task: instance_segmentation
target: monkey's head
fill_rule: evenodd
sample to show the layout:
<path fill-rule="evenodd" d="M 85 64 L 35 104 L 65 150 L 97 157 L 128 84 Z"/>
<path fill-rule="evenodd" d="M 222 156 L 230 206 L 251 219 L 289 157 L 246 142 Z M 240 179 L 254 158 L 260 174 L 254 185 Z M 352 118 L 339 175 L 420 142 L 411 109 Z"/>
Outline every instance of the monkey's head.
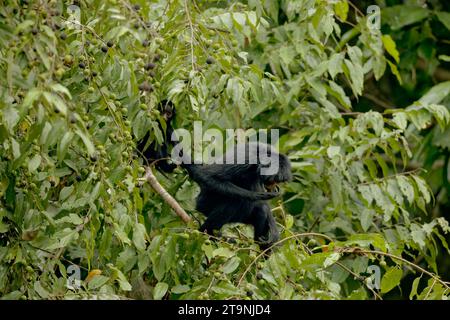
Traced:
<path fill-rule="evenodd" d="M 261 167 L 260 176 L 266 190 L 270 192 L 278 191 L 278 184 L 291 181 L 292 177 L 291 166 L 289 158 L 285 155 L 277 152 L 270 146 L 267 150 L 263 150 L 267 155 L 266 161 L 263 163 L 261 163 Z M 261 148 L 261 144 L 259 147 Z"/>
<path fill-rule="evenodd" d="M 172 102 L 167 100 L 163 100 L 160 104 L 160 111 L 162 116 L 166 122 L 170 122 L 175 116 L 175 108 Z"/>
<path fill-rule="evenodd" d="M 270 191 L 276 189 L 277 185 L 281 183 L 288 182 L 292 180 L 291 164 L 287 156 L 282 154 L 279 154 L 275 152 L 272 152 L 271 157 L 277 157 L 277 160 L 272 161 L 271 165 L 277 166 L 277 170 L 272 174 L 266 174 L 268 175 L 261 174 L 261 178 L 266 188 Z"/>

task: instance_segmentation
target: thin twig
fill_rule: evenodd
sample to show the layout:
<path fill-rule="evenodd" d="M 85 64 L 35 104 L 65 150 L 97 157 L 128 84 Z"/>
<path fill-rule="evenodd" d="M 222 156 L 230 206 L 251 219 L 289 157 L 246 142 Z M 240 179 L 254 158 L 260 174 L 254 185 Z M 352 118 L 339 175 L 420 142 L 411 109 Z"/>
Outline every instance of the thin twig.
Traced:
<path fill-rule="evenodd" d="M 379 106 L 384 109 L 391 109 L 395 108 L 395 107 L 385 102 L 379 98 L 374 95 L 368 93 L 364 93 L 363 96 L 363 97 L 368 99 L 369 100 L 370 100 Z"/>
<path fill-rule="evenodd" d="M 353 248 L 343 248 L 342 252 L 360 253 L 371 254 L 380 255 L 390 257 L 391 259 L 398 260 L 420 271 L 421 272 L 426 274 L 440 283 L 445 287 L 450 290 L 450 287 L 447 282 L 446 282 L 442 280 L 436 275 L 413 263 L 399 256 L 392 254 L 380 251 L 374 250 L 366 250 L 366 249 L 351 247 Z"/>
<path fill-rule="evenodd" d="M 357 274 L 350 269 L 346 266 L 340 262 L 339 261 L 335 263 L 337 265 L 352 275 L 363 283 L 372 293 L 377 299 L 382 300 L 383 300 L 379 294 L 365 282 L 365 278 Z"/>
<path fill-rule="evenodd" d="M 397 176 L 406 175 L 410 175 L 422 170 L 422 168 L 417 168 L 412 170 L 399 173 L 391 175 L 381 178 L 376 179 L 373 181 L 365 182 L 357 184 L 358 186 L 374 184 L 378 182 L 382 182 L 382 181 L 397 177 Z"/>
<path fill-rule="evenodd" d="M 269 247 L 264 250 L 251 262 L 242 275 L 239 280 L 237 286 L 239 287 L 247 273 L 249 272 L 252 265 L 256 263 L 257 260 L 269 251 L 273 249 L 276 246 L 284 242 L 294 238 L 304 237 L 311 236 L 315 236 L 322 237 L 330 241 L 330 243 L 334 241 L 329 237 L 323 234 L 317 233 L 301 233 L 299 234 L 295 234 L 291 236 L 282 239 L 276 242 Z"/>

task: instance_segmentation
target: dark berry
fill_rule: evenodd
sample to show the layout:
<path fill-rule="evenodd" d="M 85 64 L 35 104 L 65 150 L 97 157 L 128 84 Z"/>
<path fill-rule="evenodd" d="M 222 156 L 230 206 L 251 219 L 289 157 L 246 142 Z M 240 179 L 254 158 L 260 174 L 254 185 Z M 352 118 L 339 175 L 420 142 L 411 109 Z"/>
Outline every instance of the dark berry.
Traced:
<path fill-rule="evenodd" d="M 84 62 L 81 62 L 78 64 L 79 68 L 84 69 L 86 66 Z"/>
<path fill-rule="evenodd" d="M 160 60 L 160 54 L 156 54 L 153 58 L 154 61 L 156 62 Z"/>
<path fill-rule="evenodd" d="M 213 64 L 215 62 L 214 59 L 215 58 L 209 57 L 206 59 L 206 63 L 209 64 Z"/>
<path fill-rule="evenodd" d="M 39 31 L 35 26 L 31 31 L 33 35 L 37 35 Z"/>
<path fill-rule="evenodd" d="M 156 65 L 155 64 L 150 62 L 151 63 L 148 63 L 143 67 L 147 70 L 154 69 Z"/>
<path fill-rule="evenodd" d="M 138 90 L 145 91 L 149 92 L 153 90 L 153 87 L 146 81 L 142 83 L 141 83 L 138 88 L 140 89 Z"/>
<path fill-rule="evenodd" d="M 99 74 L 95 71 L 91 71 L 93 72 L 91 73 L 92 77 L 95 77 Z"/>
<path fill-rule="evenodd" d="M 106 46 L 102 46 L 101 49 L 102 52 L 106 53 L 108 51 L 108 47 Z"/>
<path fill-rule="evenodd" d="M 110 41 L 107 42 L 107 46 L 110 47 L 112 47 L 114 43 L 110 40 Z"/>
<path fill-rule="evenodd" d="M 150 41 L 146 39 L 144 40 L 143 40 L 142 44 L 145 48 L 146 47 L 150 44 Z"/>
<path fill-rule="evenodd" d="M 256 276 L 257 279 L 259 280 L 263 279 L 263 276 L 261 272 L 258 272 Z"/>
<path fill-rule="evenodd" d="M 135 4 L 133 7 L 134 10 L 137 11 L 141 9 L 139 8 L 141 8 L 139 4 Z"/>
<path fill-rule="evenodd" d="M 60 35 L 60 37 L 62 40 L 66 40 L 67 38 L 67 37 L 66 33 L 62 32 Z"/>

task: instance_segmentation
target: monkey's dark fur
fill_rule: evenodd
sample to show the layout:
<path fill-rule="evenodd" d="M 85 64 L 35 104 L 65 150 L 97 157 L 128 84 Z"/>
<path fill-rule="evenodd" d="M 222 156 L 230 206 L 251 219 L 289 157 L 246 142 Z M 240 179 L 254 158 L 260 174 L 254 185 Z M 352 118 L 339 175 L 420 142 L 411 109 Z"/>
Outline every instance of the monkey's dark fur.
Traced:
<path fill-rule="evenodd" d="M 267 192 L 264 187 L 292 180 L 290 161 L 285 155 L 277 153 L 268 145 L 261 143 L 249 143 L 245 145 L 245 150 L 234 149 L 235 155 L 239 152 L 245 152 L 245 164 L 184 164 L 192 179 L 198 183 L 201 189 L 200 193 L 197 199 L 197 210 L 203 213 L 207 218 L 200 230 L 210 233 L 221 228 L 224 224 L 238 222 L 254 225 L 254 239 L 268 247 L 279 239 L 279 232 L 267 200 L 279 196 L 278 192 Z M 272 175 L 263 175 L 261 171 L 268 164 L 262 164 L 260 160 L 259 155 L 268 153 L 272 159 L 278 157 L 278 170 Z M 256 156 L 257 162 L 252 164 L 249 160 L 252 156 Z"/>

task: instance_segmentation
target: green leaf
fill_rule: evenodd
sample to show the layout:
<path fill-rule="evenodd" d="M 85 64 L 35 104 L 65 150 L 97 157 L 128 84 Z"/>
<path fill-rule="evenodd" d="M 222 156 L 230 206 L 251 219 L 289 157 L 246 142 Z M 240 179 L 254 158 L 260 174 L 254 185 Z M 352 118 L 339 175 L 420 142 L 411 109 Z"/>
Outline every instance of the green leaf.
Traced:
<path fill-rule="evenodd" d="M 46 100 L 48 103 L 49 104 L 58 110 L 62 115 L 66 116 L 67 114 L 67 108 L 68 110 L 66 103 L 57 95 L 53 93 L 48 92 L 44 92 L 43 95 Z"/>
<path fill-rule="evenodd" d="M 230 258 L 234 256 L 235 254 L 234 252 L 227 248 L 222 247 L 215 249 L 213 252 L 213 257 L 220 256 L 227 258 Z"/>
<path fill-rule="evenodd" d="M 435 104 L 431 104 L 425 107 L 425 108 L 431 112 L 435 118 L 439 125 L 442 131 L 446 131 L 445 130 L 450 121 L 450 114 L 446 107 L 442 105 Z"/>
<path fill-rule="evenodd" d="M 56 92 L 62 93 L 66 95 L 69 99 L 72 99 L 72 97 L 69 90 L 65 87 L 59 83 L 55 83 L 50 86 L 50 88 L 51 88 Z"/>
<path fill-rule="evenodd" d="M 450 31 L 450 12 L 438 11 L 437 10 L 436 15 L 441 23 L 442 22 L 446 28 Z"/>
<path fill-rule="evenodd" d="M 9 132 L 14 132 L 14 128 L 20 119 L 19 114 L 16 108 L 12 107 L 7 107 L 1 110 L 0 116 L 1 114 L 3 117 L 4 123 Z"/>
<path fill-rule="evenodd" d="M 34 283 L 34 289 L 38 294 L 41 298 L 46 299 L 50 296 L 50 293 L 45 289 L 44 288 L 39 280 L 35 282 Z"/>
<path fill-rule="evenodd" d="M 341 258 L 341 254 L 337 252 L 334 252 L 326 258 L 323 264 L 323 267 L 326 268 L 336 263 Z"/>
<path fill-rule="evenodd" d="M 190 286 L 186 285 L 177 285 L 171 288 L 171 292 L 177 294 L 182 294 L 187 292 L 190 291 Z"/>
<path fill-rule="evenodd" d="M 366 232 L 372 224 L 372 221 L 375 213 L 374 210 L 366 208 L 363 208 L 361 212 L 360 219 L 362 220 L 360 221 L 364 232 Z"/>
<path fill-rule="evenodd" d="M 1 300 L 19 300 L 23 295 L 23 293 L 21 291 L 17 290 L 15 291 L 13 291 L 1 296 L 0 299 Z"/>
<path fill-rule="evenodd" d="M 413 175 L 412 177 L 416 183 L 416 184 L 426 203 L 429 203 L 431 200 L 431 193 L 430 189 L 424 179 L 418 176 Z"/>
<path fill-rule="evenodd" d="M 60 223 L 71 223 L 75 225 L 80 225 L 83 223 L 83 219 L 77 215 L 72 213 L 68 216 L 64 217 L 55 221 L 55 223 L 59 224 Z"/>
<path fill-rule="evenodd" d="M 75 133 L 81 138 L 86 147 L 87 151 L 90 156 L 94 154 L 95 153 L 95 149 L 94 145 L 89 137 L 85 135 L 82 131 L 78 129 Z"/>
<path fill-rule="evenodd" d="M 396 48 L 396 44 L 390 35 L 383 35 L 382 38 L 382 40 L 384 47 L 388 53 L 392 56 L 397 63 L 399 63 L 400 58 L 399 57 L 399 53 L 397 49 Z"/>
<path fill-rule="evenodd" d="M 213 250 L 214 250 L 212 246 L 204 243 L 203 245 L 202 243 L 202 247 L 201 247 L 207 258 L 209 261 L 213 256 Z"/>
<path fill-rule="evenodd" d="M 327 258 L 333 255 L 333 258 L 328 261 L 332 261 L 337 258 L 336 257 L 333 252 L 322 252 L 320 253 L 312 254 L 301 262 L 301 268 L 311 271 L 317 271 L 317 269 L 322 268 Z"/>
<path fill-rule="evenodd" d="M 421 276 L 414 279 L 411 290 L 409 297 L 410 301 L 411 300 L 417 295 L 417 291 L 422 275 Z"/>
<path fill-rule="evenodd" d="M 334 159 L 333 158 L 340 155 L 340 150 L 341 150 L 339 146 L 331 146 L 327 148 L 327 154 L 330 159 Z"/>
<path fill-rule="evenodd" d="M 106 265 L 111 269 L 115 278 L 115 279 L 119 284 L 121 290 L 126 291 L 131 291 L 132 287 L 123 273 L 117 268 L 111 264 Z"/>
<path fill-rule="evenodd" d="M 168 284 L 164 282 L 161 282 L 157 283 L 154 289 L 153 296 L 155 300 L 161 300 L 167 292 L 168 290 Z"/>
<path fill-rule="evenodd" d="M 397 66 L 388 60 L 387 59 L 388 64 L 390 67 L 392 74 L 395 75 L 400 85 L 401 83 L 402 85 L 402 79 L 397 67 Z"/>
<path fill-rule="evenodd" d="M 336 75 L 343 72 L 342 63 L 343 65 L 344 58 L 344 54 L 342 53 L 334 53 L 329 59 L 328 67 L 328 71 L 331 77 L 334 79 Z"/>
<path fill-rule="evenodd" d="M 89 290 L 95 290 L 100 288 L 104 285 L 110 280 L 109 277 L 108 277 L 101 275 L 96 275 L 89 281 L 88 286 Z"/>
<path fill-rule="evenodd" d="M 140 224 L 141 223 L 136 222 L 133 229 L 133 242 L 136 247 L 137 250 L 143 252 L 141 251 L 145 251 L 146 247 L 146 242 L 145 238 L 146 232 L 144 225 Z"/>
<path fill-rule="evenodd" d="M 435 104 L 439 104 L 442 100 L 450 95 L 450 81 L 445 81 L 447 82 L 442 82 L 434 86 L 424 95 L 419 99 L 419 102 L 424 105 Z"/>
<path fill-rule="evenodd" d="M 331 87 L 327 87 L 327 91 L 338 100 L 341 105 L 347 110 L 351 110 L 351 102 L 350 100 L 341 86 L 337 85 L 334 81 L 330 81 L 328 82 L 330 86 Z"/>
<path fill-rule="evenodd" d="M 384 238 L 381 234 L 373 233 L 369 234 L 355 234 L 350 236 L 347 241 L 344 242 L 345 245 L 351 245 L 355 244 L 360 246 L 363 247 L 370 247 L 370 245 L 380 249 L 381 251 L 385 252 L 387 248 L 387 246 L 386 242 Z"/>
<path fill-rule="evenodd" d="M 342 0 L 336 3 L 335 2 L 334 9 L 336 14 L 339 18 L 341 20 L 344 22 L 347 20 L 348 10 L 349 12 L 349 6 L 347 0 Z"/>
<path fill-rule="evenodd" d="M 428 17 L 430 10 L 418 6 L 402 5 L 397 5 L 395 6 L 387 7 L 382 10 L 382 14 L 381 21 L 390 25 L 393 30 L 397 30 L 407 25 L 413 24 L 418 22 Z"/>
<path fill-rule="evenodd" d="M 398 128 L 402 130 L 405 130 L 407 126 L 407 117 L 405 112 L 395 112 L 393 115 L 393 121 Z"/>
<path fill-rule="evenodd" d="M 398 185 L 400 188 L 400 189 L 404 195 L 408 200 L 409 203 L 412 204 L 414 200 L 414 188 L 411 183 L 409 179 L 405 176 L 403 175 L 399 175 L 396 177 Z"/>
<path fill-rule="evenodd" d="M 42 91 L 38 88 L 32 88 L 32 89 L 28 91 L 22 103 L 20 113 L 22 118 L 28 111 L 29 107 L 31 107 L 35 101 L 37 101 L 40 97 L 42 93 Z"/>
<path fill-rule="evenodd" d="M 221 268 L 222 272 L 226 274 L 229 274 L 235 271 L 239 266 L 241 259 L 238 257 L 234 256 L 225 263 Z"/>
<path fill-rule="evenodd" d="M 71 131 L 67 131 L 64 135 L 57 147 L 57 156 L 59 161 L 62 161 L 64 158 L 67 151 L 67 149 L 74 135 L 75 134 Z"/>
<path fill-rule="evenodd" d="M 39 154 L 37 154 L 30 160 L 28 164 L 28 168 L 29 172 L 35 172 L 35 171 L 39 166 L 41 162 L 42 158 Z"/>
<path fill-rule="evenodd" d="M 399 268 L 395 267 L 388 269 L 386 273 L 383 276 L 381 280 L 381 291 L 382 293 L 386 293 L 390 291 L 394 288 L 399 285 L 402 277 L 403 272 Z"/>
<path fill-rule="evenodd" d="M 61 189 L 59 197 L 60 201 L 64 201 L 71 195 L 74 190 L 74 186 L 72 184 L 71 186 L 65 187 L 64 187 Z"/>
<path fill-rule="evenodd" d="M 427 236 L 425 230 L 420 226 L 414 223 L 412 224 L 411 225 L 411 237 L 415 243 L 416 243 L 422 248 L 424 248 L 426 245 L 426 240 Z"/>

